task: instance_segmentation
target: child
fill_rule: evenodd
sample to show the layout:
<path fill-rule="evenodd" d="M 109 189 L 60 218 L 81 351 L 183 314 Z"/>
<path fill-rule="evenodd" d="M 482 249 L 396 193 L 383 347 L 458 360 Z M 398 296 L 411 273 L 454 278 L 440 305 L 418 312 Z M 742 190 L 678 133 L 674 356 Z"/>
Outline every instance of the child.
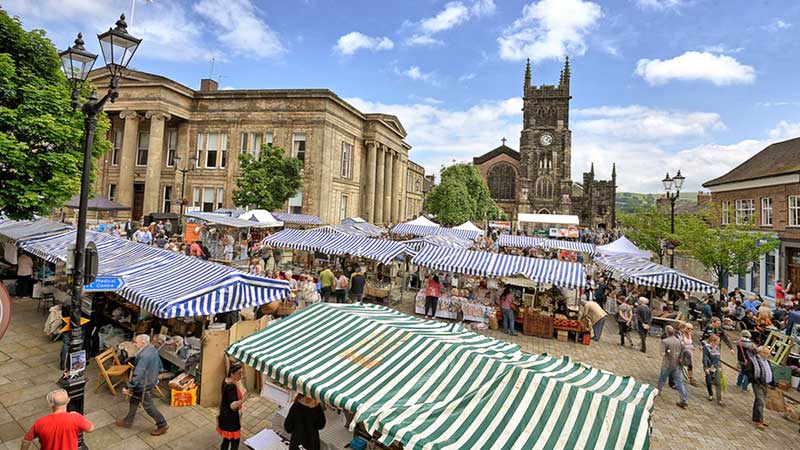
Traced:
<path fill-rule="evenodd" d="M 718 335 L 712 334 L 703 342 L 703 366 L 705 374 L 705 378 L 708 395 L 708 400 L 711 401 L 715 398 L 712 391 L 712 384 L 715 388 L 716 392 L 716 397 L 718 405 L 723 406 L 721 394 L 721 382 L 722 372 L 720 354 L 720 339 Z"/>

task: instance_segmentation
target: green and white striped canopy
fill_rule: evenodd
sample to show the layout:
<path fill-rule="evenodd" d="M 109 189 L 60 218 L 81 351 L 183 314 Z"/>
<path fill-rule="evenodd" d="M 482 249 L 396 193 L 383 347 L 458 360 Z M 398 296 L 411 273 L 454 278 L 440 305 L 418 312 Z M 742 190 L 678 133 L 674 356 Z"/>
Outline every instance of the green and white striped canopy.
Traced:
<path fill-rule="evenodd" d="M 523 353 L 518 346 L 473 333 L 457 325 L 423 320 L 378 305 L 318 303 L 301 310 L 261 331 L 232 344 L 226 352 L 274 379 L 279 383 L 328 404 L 355 413 L 353 424 L 362 422 L 370 433 L 379 432 L 384 446 L 398 440 L 406 450 L 524 449 L 649 449 L 650 415 L 656 391 L 655 387 L 569 360 Z"/>

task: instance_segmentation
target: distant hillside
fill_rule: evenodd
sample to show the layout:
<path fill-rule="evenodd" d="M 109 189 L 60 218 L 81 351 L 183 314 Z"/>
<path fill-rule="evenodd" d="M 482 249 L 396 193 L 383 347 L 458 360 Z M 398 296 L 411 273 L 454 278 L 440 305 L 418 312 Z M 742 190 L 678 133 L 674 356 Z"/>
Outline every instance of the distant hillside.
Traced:
<path fill-rule="evenodd" d="M 650 208 L 655 206 L 657 197 L 658 198 L 664 194 L 649 194 L 618 192 L 616 195 L 616 208 L 618 213 L 632 213 L 638 210 Z M 697 192 L 682 192 L 677 203 L 696 204 L 697 200 Z"/>

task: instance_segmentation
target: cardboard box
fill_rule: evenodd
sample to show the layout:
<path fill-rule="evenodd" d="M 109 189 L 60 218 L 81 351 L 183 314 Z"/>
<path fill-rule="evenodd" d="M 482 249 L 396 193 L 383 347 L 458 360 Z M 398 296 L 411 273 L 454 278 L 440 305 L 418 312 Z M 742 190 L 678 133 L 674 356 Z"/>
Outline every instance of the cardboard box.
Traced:
<path fill-rule="evenodd" d="M 558 330 L 557 339 L 558 341 L 565 342 L 568 340 L 568 331 L 564 330 Z"/>
<path fill-rule="evenodd" d="M 196 405 L 197 401 L 197 387 L 187 390 L 171 390 L 170 406 L 175 407 L 179 407 L 192 406 Z"/>

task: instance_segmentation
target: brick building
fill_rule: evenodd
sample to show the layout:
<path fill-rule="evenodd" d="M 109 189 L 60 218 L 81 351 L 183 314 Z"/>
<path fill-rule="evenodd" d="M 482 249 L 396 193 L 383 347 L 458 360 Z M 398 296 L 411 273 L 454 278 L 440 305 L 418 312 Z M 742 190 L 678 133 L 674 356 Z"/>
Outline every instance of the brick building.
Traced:
<path fill-rule="evenodd" d="M 732 287 L 738 287 L 773 298 L 775 280 L 792 281 L 795 290 L 800 288 L 800 137 L 770 145 L 754 156 L 724 175 L 709 181 L 702 185 L 711 191 L 713 205 L 721 209 L 720 226 L 732 223 L 743 223 L 751 221 L 759 231 L 775 234 L 781 241 L 780 248 L 762 259 L 749 273 L 736 275 L 725 281 Z"/>
<path fill-rule="evenodd" d="M 407 133 L 398 119 L 392 115 L 363 113 L 327 89 L 291 89 L 219 90 L 216 81 L 204 79 L 198 91 L 161 76 L 129 69 L 121 81 L 119 101 L 105 107 L 113 125 L 108 137 L 114 148 L 99 162 L 96 192 L 131 208 L 134 219 L 153 212 L 177 212 L 176 199 L 185 198 L 189 205 L 206 211 L 234 207 L 232 198 L 238 173 L 238 154 L 246 152 L 258 155 L 263 144 L 280 146 L 293 156 L 304 161 L 302 190 L 285 206 L 286 211 L 318 215 L 325 223 L 338 223 L 344 217 L 359 216 L 378 224 L 401 221 L 417 216 L 421 209 L 422 188 L 406 185 L 412 174 L 417 177 L 420 167 L 408 160 L 409 145 L 405 142 Z M 97 86 L 108 85 L 108 73 L 104 68 L 91 72 L 89 79 Z M 180 168 L 188 167 L 191 156 L 197 158 L 196 166 L 187 175 L 183 195 Z"/>
<path fill-rule="evenodd" d="M 596 228 L 613 227 L 616 221 L 616 171 L 613 165 L 611 180 L 596 180 L 593 163 L 589 172 L 583 173 L 583 184 L 573 183 L 571 176 L 571 131 L 569 127 L 570 67 L 568 58 L 561 73 L 558 85 L 531 85 L 531 63 L 526 64 L 523 92 L 523 128 L 520 138 L 520 152 L 508 147 L 504 137 L 501 146 L 473 159 L 473 163 L 486 180 L 493 198 L 502 209 L 514 219 L 518 213 L 567 214 L 579 215 L 582 225 Z"/>

